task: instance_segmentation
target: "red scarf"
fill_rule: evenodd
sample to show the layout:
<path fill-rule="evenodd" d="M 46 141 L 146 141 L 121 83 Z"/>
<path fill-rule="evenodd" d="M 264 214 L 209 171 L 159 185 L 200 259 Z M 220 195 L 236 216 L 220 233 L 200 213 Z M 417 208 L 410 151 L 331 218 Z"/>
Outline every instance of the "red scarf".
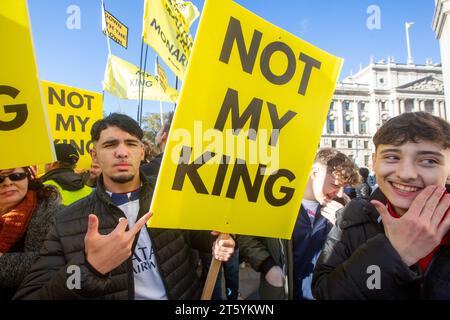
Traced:
<path fill-rule="evenodd" d="M 24 199 L 15 207 L 8 212 L 0 216 L 0 253 L 7 253 L 13 245 L 22 237 L 26 230 L 36 207 L 37 201 L 36 193 L 33 191 L 28 191 L 28 192 Z"/>
<path fill-rule="evenodd" d="M 440 244 L 429 254 L 425 257 L 419 260 L 418 262 L 423 274 L 424 274 L 433 257 L 438 250 L 442 246 L 450 243 L 450 233 L 448 233 L 442 240 Z M 389 201 L 387 201 L 387 208 L 392 217 L 396 218 L 400 218 L 400 217 L 394 210 L 391 205 Z M 450 209 L 450 207 L 447 211 L 447 215 L 449 213 Z"/>

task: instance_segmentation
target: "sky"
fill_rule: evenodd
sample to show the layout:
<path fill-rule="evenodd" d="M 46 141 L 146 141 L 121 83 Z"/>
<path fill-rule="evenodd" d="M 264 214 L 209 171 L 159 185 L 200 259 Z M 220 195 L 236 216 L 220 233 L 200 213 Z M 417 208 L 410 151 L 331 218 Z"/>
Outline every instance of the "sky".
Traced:
<path fill-rule="evenodd" d="M 431 27 L 434 11 L 434 0 L 252 0 L 235 0 L 241 5 L 271 23 L 345 60 L 340 79 L 358 71 L 361 66 L 367 66 L 372 56 L 375 62 L 393 56 L 397 63 L 406 63 L 407 53 L 405 30 L 405 22 L 415 22 L 410 31 L 412 55 L 416 64 L 424 64 L 429 57 L 436 63 L 440 63 L 439 44 Z M 106 38 L 101 31 L 101 0 L 28 0 L 32 31 L 40 79 L 102 93 L 102 84 L 108 51 Z M 144 0 L 104 0 L 106 9 L 128 27 L 128 48 L 125 49 L 110 40 L 112 53 L 139 66 L 140 56 Z M 123 112 L 135 118 L 137 111 L 137 101 L 133 100 L 127 101 L 118 99 L 105 92 L 104 97 L 104 113 Z M 74 12 L 69 10 L 71 6 L 77 6 L 80 11 L 80 27 L 75 29 L 69 29 L 65 24 Z M 144 101 L 144 113 L 159 112 L 159 102 Z M 147 70 L 153 72 L 156 53 L 148 47 Z M 373 21 L 374 8 L 380 12 L 379 18 L 380 28 L 368 28 L 367 23 Z M 175 86 L 175 75 L 163 64 L 172 86 Z M 204 0 L 192 0 L 201 12 Z M 164 103 L 162 108 L 165 112 L 173 110 L 173 105 Z M 195 37 L 198 24 L 198 19 L 191 28 L 191 34 Z"/>

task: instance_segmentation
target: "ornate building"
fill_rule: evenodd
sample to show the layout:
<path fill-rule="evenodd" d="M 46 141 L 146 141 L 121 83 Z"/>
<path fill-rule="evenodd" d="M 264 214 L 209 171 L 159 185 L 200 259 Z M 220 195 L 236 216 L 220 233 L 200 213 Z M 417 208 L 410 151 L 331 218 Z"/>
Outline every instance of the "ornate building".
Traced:
<path fill-rule="evenodd" d="M 445 89 L 447 109 L 447 119 L 450 119 L 450 0 L 435 0 L 435 11 L 432 25 L 435 32 L 437 38 L 440 42 L 441 52 L 441 58 L 443 70 L 443 77 L 445 85 Z"/>
<path fill-rule="evenodd" d="M 387 62 L 383 60 L 377 63 L 371 62 L 366 68 L 362 69 L 356 74 L 348 77 L 338 83 L 323 132 L 320 146 L 336 148 L 355 160 L 358 166 L 372 167 L 371 156 L 374 150 L 372 142 L 372 137 L 380 126 L 390 118 L 405 112 L 425 111 L 446 119 L 446 111 L 441 64 L 432 64 L 430 60 L 426 65 L 404 64 L 398 64 L 394 62 L 393 58 L 389 58 Z"/>

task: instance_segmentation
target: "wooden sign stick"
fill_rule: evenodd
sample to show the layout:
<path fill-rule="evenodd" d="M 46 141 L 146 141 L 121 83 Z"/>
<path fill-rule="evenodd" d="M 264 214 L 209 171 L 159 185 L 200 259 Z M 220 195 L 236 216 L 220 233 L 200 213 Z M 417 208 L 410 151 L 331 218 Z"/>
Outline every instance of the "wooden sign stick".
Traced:
<path fill-rule="evenodd" d="M 210 266 L 201 297 L 201 300 L 211 300 L 212 293 L 216 283 L 218 274 L 222 263 L 221 261 L 214 258 L 214 256 L 213 255 Z M 218 237 L 217 241 L 224 240 L 226 240 L 230 238 L 229 234 L 220 233 Z"/>

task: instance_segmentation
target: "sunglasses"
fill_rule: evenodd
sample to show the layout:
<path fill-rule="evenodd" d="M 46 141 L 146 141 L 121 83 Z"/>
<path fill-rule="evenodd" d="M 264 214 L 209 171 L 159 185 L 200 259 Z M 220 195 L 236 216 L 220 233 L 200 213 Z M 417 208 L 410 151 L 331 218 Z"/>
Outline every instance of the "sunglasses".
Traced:
<path fill-rule="evenodd" d="M 0 183 L 3 183 L 7 177 L 9 180 L 14 181 L 19 181 L 24 179 L 27 177 L 27 173 L 25 172 L 21 172 L 17 173 L 12 173 L 6 176 L 0 175 Z"/>

